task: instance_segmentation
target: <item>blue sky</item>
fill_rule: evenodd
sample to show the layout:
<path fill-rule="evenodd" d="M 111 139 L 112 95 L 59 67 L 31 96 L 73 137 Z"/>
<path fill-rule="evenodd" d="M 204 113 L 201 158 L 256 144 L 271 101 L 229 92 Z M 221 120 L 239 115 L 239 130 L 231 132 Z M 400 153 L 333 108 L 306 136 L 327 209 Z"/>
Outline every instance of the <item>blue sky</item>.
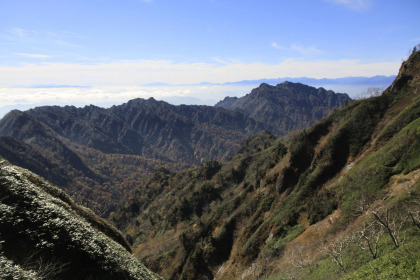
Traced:
<path fill-rule="evenodd" d="M 418 16 L 420 0 L 301 0 L 293 1 L 271 0 L 107 0 L 37 0 L 0 0 L 0 95 L 6 97 L 13 90 L 13 97 L 24 93 L 16 88 L 26 88 L 35 85 L 79 85 L 96 89 L 99 97 L 101 92 L 113 87 L 113 92 L 121 91 L 123 87 L 139 87 L 146 84 L 161 82 L 172 84 L 194 84 L 203 82 L 222 83 L 251 79 L 290 77 L 335 78 L 353 76 L 395 75 L 412 47 L 420 42 L 420 23 Z M 15 103 L 35 103 L 40 100 L 31 92 L 31 96 L 23 95 L 18 99 L 0 97 L 0 106 Z M 57 102 L 70 94 L 68 90 L 60 94 L 45 90 L 36 94 L 55 97 Z"/>

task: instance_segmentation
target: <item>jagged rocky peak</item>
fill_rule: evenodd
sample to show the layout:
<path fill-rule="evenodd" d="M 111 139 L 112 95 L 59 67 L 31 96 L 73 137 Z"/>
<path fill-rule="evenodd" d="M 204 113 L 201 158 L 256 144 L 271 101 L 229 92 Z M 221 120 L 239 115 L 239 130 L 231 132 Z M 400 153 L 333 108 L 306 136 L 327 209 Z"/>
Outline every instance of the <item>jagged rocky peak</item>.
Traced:
<path fill-rule="evenodd" d="M 231 109 L 231 107 L 233 104 L 238 98 L 239 97 L 230 97 L 228 96 L 223 99 L 223 100 L 218 102 L 215 106 L 218 106 L 223 107 L 227 109 Z M 219 105 L 223 104 L 223 106 L 221 106 Z"/>
<path fill-rule="evenodd" d="M 340 93 L 336 93 L 331 90 L 327 90 L 321 87 L 317 88 L 299 83 L 285 81 L 285 82 L 278 84 L 274 86 L 266 83 L 262 83 L 259 87 L 255 88 L 248 94 L 243 97 L 239 98 L 235 97 L 227 97 L 223 100 L 219 102 L 214 106 L 216 106 L 233 109 L 240 109 L 245 106 L 247 100 L 251 99 L 252 100 L 264 98 L 267 99 L 271 99 L 275 100 L 279 96 L 286 97 L 292 101 L 297 100 L 301 98 L 317 97 L 324 97 L 327 95 L 336 96 L 336 106 L 343 106 L 347 102 L 351 101 L 351 98 L 346 94 Z"/>
<path fill-rule="evenodd" d="M 259 87 L 254 89 L 248 94 L 240 98 L 232 99 L 225 98 L 224 100 L 216 104 L 216 106 L 225 108 L 238 110 L 244 112 L 257 121 L 266 124 L 268 130 L 279 136 L 296 129 L 301 129 L 309 126 L 313 124 L 329 114 L 332 110 L 343 106 L 347 103 L 352 101 L 348 94 L 337 93 L 320 88 L 313 87 L 299 83 L 286 82 L 273 86 L 263 83 Z"/>

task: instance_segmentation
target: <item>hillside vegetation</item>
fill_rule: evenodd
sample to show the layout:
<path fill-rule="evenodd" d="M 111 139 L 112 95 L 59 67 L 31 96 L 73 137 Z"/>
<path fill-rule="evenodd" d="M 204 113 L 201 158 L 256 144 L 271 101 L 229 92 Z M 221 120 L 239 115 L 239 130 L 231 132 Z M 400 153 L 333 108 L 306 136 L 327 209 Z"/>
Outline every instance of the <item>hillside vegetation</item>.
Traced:
<path fill-rule="evenodd" d="M 316 125 L 282 141 L 276 140 L 267 132 L 249 138 L 236 155 L 226 162 L 210 161 L 200 167 L 177 173 L 164 169 L 158 170 L 150 180 L 136 189 L 132 198 L 112 216 L 112 220 L 125 234 L 134 249 L 134 254 L 151 269 L 167 279 L 258 279 L 270 276 L 274 279 L 376 279 L 411 279 L 420 273 L 418 257 L 420 194 L 420 52 L 416 51 L 403 64 L 393 84 L 380 96 L 354 102 L 336 110 Z M 405 256 L 396 263 L 397 256 Z"/>
<path fill-rule="evenodd" d="M 77 205 L 62 191 L 48 183 L 38 176 L 28 171 L 12 165 L 0 157 L 0 279 L 7 279 L 127 279 L 156 280 L 161 278 L 149 271 L 131 253 L 131 249 L 121 234 L 104 220 L 96 216 L 89 210 Z"/>

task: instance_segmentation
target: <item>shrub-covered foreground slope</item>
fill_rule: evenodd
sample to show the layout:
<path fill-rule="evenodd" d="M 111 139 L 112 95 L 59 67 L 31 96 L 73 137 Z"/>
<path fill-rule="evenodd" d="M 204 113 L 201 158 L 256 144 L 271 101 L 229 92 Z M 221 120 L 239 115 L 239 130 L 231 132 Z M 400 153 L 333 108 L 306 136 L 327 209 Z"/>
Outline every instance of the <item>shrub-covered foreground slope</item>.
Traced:
<path fill-rule="evenodd" d="M 130 252 L 130 248 L 120 233 L 90 211 L 77 205 L 62 191 L 46 182 L 36 175 L 28 171 L 12 165 L 0 157 L 0 279 L 161 279 L 145 268 Z"/>
<path fill-rule="evenodd" d="M 338 279 L 360 269 L 367 278 L 376 271 L 362 266 L 368 262 L 382 270 L 392 265 L 393 254 L 404 254 L 405 247 L 419 242 L 420 148 L 420 52 L 415 52 L 402 66 L 394 83 L 380 96 L 358 101 L 336 111 L 316 125 L 283 142 L 275 141 L 268 131 L 250 138 L 233 158 L 226 163 L 210 162 L 198 168 L 175 174 L 162 168 L 144 185 L 137 189 L 134 196 L 113 216 L 113 220 L 126 234 L 133 246 L 135 255 L 144 261 L 150 269 L 169 279 L 256 279 L 272 275 L 273 279 Z M 405 276 L 418 275 L 418 259 L 408 256 Z"/>

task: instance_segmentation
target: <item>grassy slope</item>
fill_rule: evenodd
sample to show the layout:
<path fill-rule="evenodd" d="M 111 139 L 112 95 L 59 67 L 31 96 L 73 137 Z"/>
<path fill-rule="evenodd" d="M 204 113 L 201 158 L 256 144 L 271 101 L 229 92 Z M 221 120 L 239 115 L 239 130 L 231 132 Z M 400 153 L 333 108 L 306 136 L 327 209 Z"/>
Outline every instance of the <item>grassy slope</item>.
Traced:
<path fill-rule="evenodd" d="M 350 274 L 342 279 L 348 280 L 365 279 L 365 280 L 376 279 L 380 280 L 385 279 L 418 279 L 420 272 L 420 244 L 418 239 L 417 242 L 407 244 L 377 260 L 371 262 L 363 266 L 355 272 Z"/>
<path fill-rule="evenodd" d="M 388 89 L 383 96 L 375 99 L 391 97 L 381 119 L 375 126 L 369 143 L 340 175 L 326 184 L 325 188 L 340 195 L 341 200 L 338 217 L 330 216 L 329 221 L 338 220 L 335 224 L 327 230 L 324 240 L 336 240 L 355 231 L 363 222 L 373 218 L 369 211 L 376 211 L 381 208 L 390 208 L 397 214 L 406 217 L 408 208 L 416 209 L 420 195 L 419 169 L 420 165 L 420 140 L 419 97 L 418 92 L 419 52 L 403 65 L 399 77 L 409 75 L 416 77 L 403 86 L 398 88 L 398 92 L 392 92 L 392 88 Z M 415 259 L 417 252 L 404 255 L 408 248 L 418 248 L 413 243 L 418 242 L 420 232 L 409 223 L 405 223 L 405 228 L 408 232 L 407 241 L 412 243 L 395 251 L 388 235 L 381 237 L 379 259 L 374 262 L 370 263 L 369 255 L 353 244 L 344 250 L 344 262 L 346 273 L 341 272 L 339 267 L 331 263 L 331 258 L 327 258 L 322 253 L 319 258 L 314 258 L 311 266 L 301 269 L 289 265 L 286 271 L 269 279 L 287 279 L 292 276 L 297 278 L 314 279 L 339 279 L 349 272 L 357 270 L 349 279 L 416 279 L 414 275 L 418 272 L 419 261 Z M 361 203 L 365 204 L 366 210 L 360 211 Z M 400 262 L 395 262 L 396 255 L 402 258 Z M 366 105 L 373 100 L 360 101 Z M 310 234 L 303 234 L 300 238 L 310 237 Z M 321 226 L 320 222 L 313 226 Z M 393 85 L 398 84 L 398 79 Z"/>
<path fill-rule="evenodd" d="M 349 170 L 345 175 L 338 176 L 338 180 L 333 180 L 326 185 L 329 190 L 339 193 L 342 201 L 338 221 L 326 234 L 332 238 L 355 231 L 363 221 L 371 219 L 372 215 L 367 213 L 381 208 L 392 208 L 396 214 L 407 215 L 407 208 L 416 206 L 420 197 L 418 168 L 420 167 L 420 140 L 419 97 L 417 93 L 419 83 L 418 76 L 408 85 L 399 89 L 398 94 L 392 93 L 390 88 L 381 98 L 386 98 L 387 94 L 394 97 L 390 102 L 381 120 L 375 127 L 368 145 L 354 160 Z M 408 248 L 418 248 L 413 244 L 401 248 L 394 252 L 389 237 L 385 235 L 381 238 L 379 259 L 371 263 L 368 255 L 355 245 L 350 246 L 344 252 L 344 264 L 347 272 L 357 270 L 349 279 L 414 279 L 418 270 L 419 262 L 415 258 L 417 253 L 404 255 Z M 315 258 L 310 268 L 299 269 L 290 265 L 287 271 L 269 279 L 287 279 L 292 276 L 297 278 L 314 279 L 338 279 L 345 275 L 338 267 L 331 263 L 331 259 L 326 259 L 324 254 L 319 258 Z M 419 231 L 407 222 L 405 226 L 409 233 L 407 239 L 412 242 L 419 241 Z M 419 53 L 408 62 L 408 67 L 416 65 L 415 70 L 409 74 L 418 73 L 418 67 Z M 365 209 L 365 213 L 360 210 L 361 202 L 370 207 Z M 402 257 L 400 262 L 394 262 L 396 256 Z M 406 69 L 407 65 L 403 65 L 401 69 Z M 336 219 L 331 215 L 330 221 Z M 303 234 L 301 238 L 310 235 Z M 360 268 L 365 263 L 369 264 Z"/>

